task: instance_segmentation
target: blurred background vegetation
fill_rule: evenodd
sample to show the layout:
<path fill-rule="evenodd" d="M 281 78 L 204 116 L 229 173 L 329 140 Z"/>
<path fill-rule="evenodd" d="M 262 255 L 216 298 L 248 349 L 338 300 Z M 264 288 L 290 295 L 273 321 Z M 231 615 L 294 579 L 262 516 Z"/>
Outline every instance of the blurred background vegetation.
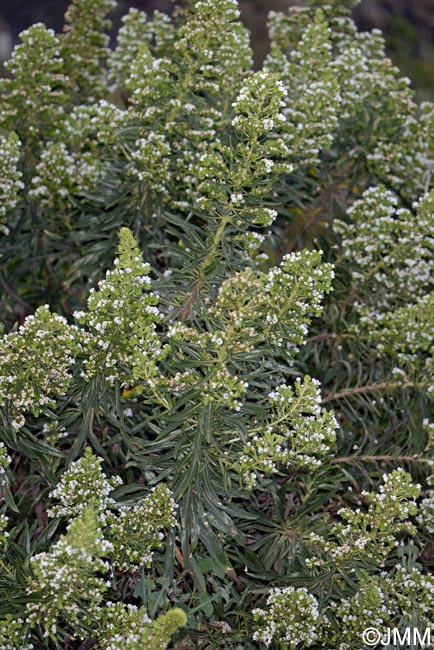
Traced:
<path fill-rule="evenodd" d="M 354 18 L 361 29 L 381 28 L 385 33 L 390 56 L 400 68 L 403 74 L 411 79 L 420 99 L 432 99 L 434 95 L 434 0 L 362 0 L 354 12 Z M 47 26 L 59 31 L 62 27 L 64 13 L 70 0 L 0 0 L 0 63 L 9 57 L 10 51 L 18 39 L 18 33 L 35 22 L 44 22 Z M 272 10 L 284 11 L 291 4 L 302 4 L 303 0 L 239 0 L 244 20 L 251 31 L 256 60 L 258 65 L 267 51 L 268 45 L 266 24 L 268 12 Z M 113 33 L 117 31 L 121 18 L 132 5 L 149 13 L 156 9 L 167 12 L 173 11 L 173 3 L 169 0 L 118 0 L 118 8 L 112 13 Z"/>

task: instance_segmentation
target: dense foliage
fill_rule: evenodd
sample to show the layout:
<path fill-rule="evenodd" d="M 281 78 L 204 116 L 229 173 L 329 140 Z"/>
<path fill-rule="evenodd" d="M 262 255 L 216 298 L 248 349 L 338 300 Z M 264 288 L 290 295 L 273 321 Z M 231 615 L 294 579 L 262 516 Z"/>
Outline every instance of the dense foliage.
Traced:
<path fill-rule="evenodd" d="M 5 332 L 0 340 L 0 482 L 0 649 L 160 650 L 165 647 L 206 649 L 305 648 L 363 649 L 362 631 L 368 627 L 428 627 L 434 606 L 433 546 L 429 536 L 434 530 L 433 463 L 434 191 L 430 191 L 434 129 L 434 105 L 415 103 L 410 85 L 386 57 L 380 32 L 358 33 L 349 15 L 353 3 L 315 0 L 269 17 L 271 49 L 262 69 L 254 73 L 248 34 L 240 22 L 236 0 L 189 1 L 170 18 L 156 11 L 151 19 L 136 9 L 126 16 L 113 51 L 104 33 L 112 0 L 74 0 L 60 36 L 38 23 L 25 31 L 7 66 L 11 76 L 0 81 L 0 302 Z"/>

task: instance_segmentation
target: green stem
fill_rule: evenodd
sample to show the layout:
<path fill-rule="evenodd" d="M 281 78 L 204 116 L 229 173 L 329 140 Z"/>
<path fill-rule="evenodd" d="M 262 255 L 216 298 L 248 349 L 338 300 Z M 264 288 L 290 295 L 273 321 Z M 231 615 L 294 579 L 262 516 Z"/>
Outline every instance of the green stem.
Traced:
<path fill-rule="evenodd" d="M 181 319 L 184 320 L 188 314 L 189 308 L 195 301 L 198 294 L 203 286 L 205 280 L 207 267 L 211 264 L 214 259 L 225 228 L 230 221 L 230 215 L 228 214 L 223 215 L 219 226 L 214 234 L 210 250 L 208 252 L 199 269 L 196 280 L 190 293 L 190 295 L 181 314 Z"/>
<path fill-rule="evenodd" d="M 400 388 L 407 388 L 411 387 L 418 388 L 425 388 L 428 384 L 424 382 L 419 382 L 415 383 L 409 382 L 403 384 L 399 382 L 381 382 L 381 383 L 362 386 L 354 388 L 350 388 L 339 392 L 329 394 L 323 398 L 322 403 L 323 404 L 333 401 L 339 400 L 343 398 L 358 394 L 373 392 L 380 390 L 384 390 Z"/>
<path fill-rule="evenodd" d="M 345 339 L 360 340 L 360 337 L 356 337 L 355 335 L 348 333 L 337 333 L 325 332 L 325 333 L 314 335 L 306 339 L 306 343 L 310 343 L 316 341 L 324 340 L 329 339 L 338 340 Z"/>
<path fill-rule="evenodd" d="M 378 261 L 376 265 L 372 268 L 370 270 L 363 279 L 363 282 L 365 286 L 370 279 L 372 277 L 386 264 L 386 260 L 383 258 Z M 354 283 L 351 287 L 350 291 L 347 297 L 343 303 L 343 308 L 345 309 L 349 306 L 353 299 L 355 297 L 360 286 L 360 283 Z M 388 256 L 394 255 L 402 249 L 406 244 L 406 242 L 400 242 L 392 251 L 388 253 Z"/>
<path fill-rule="evenodd" d="M 389 455 L 353 455 L 355 456 L 339 457 L 331 460 L 331 464 L 350 464 L 357 461 L 368 462 L 410 462 L 427 463 L 431 462 L 431 459 L 420 457 L 417 455 L 412 456 L 404 455 L 399 455 L 395 456 Z"/>

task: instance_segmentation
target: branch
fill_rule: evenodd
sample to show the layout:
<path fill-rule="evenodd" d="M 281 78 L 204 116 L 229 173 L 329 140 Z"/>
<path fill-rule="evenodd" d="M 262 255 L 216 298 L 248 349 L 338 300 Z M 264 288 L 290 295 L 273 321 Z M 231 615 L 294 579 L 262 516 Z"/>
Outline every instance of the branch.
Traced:
<path fill-rule="evenodd" d="M 26 309 L 29 313 L 33 313 L 34 311 L 33 307 L 28 303 L 21 298 L 9 285 L 4 277 L 2 272 L 0 270 L 0 284 L 7 293 L 16 300 L 16 302 Z"/>
<path fill-rule="evenodd" d="M 413 388 L 425 388 L 428 384 L 424 382 L 416 383 L 408 382 L 403 384 L 399 382 L 389 383 L 391 382 L 382 382 L 382 383 L 366 385 L 354 388 L 350 388 L 336 393 L 332 393 L 324 397 L 322 401 L 322 404 L 337 400 L 354 395 L 390 389 L 415 387 Z"/>
<path fill-rule="evenodd" d="M 417 455 L 410 456 L 406 455 L 399 455 L 395 456 L 389 455 L 353 455 L 355 456 L 340 457 L 332 459 L 330 464 L 350 464 L 358 461 L 367 462 L 411 462 L 428 463 L 432 462 L 431 459 L 420 457 Z"/>

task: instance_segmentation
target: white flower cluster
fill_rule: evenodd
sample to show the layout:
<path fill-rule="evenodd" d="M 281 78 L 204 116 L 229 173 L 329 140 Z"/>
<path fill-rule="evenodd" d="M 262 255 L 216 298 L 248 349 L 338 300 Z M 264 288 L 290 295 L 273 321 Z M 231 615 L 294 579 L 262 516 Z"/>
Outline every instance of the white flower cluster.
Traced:
<path fill-rule="evenodd" d="M 303 587 L 288 587 L 270 589 L 264 608 L 257 608 L 252 611 L 254 619 L 259 625 L 259 630 L 253 633 L 253 639 L 262 642 L 268 647 L 274 642 L 280 646 L 293 650 L 299 648 L 302 643 L 304 648 L 314 645 L 318 637 L 317 631 L 320 615 L 317 599 Z"/>
<path fill-rule="evenodd" d="M 101 637 L 105 644 L 104 646 L 105 650 L 136 650 L 141 642 L 143 630 L 152 622 L 145 609 L 130 604 L 125 606 L 121 603 L 116 603 L 108 602 L 107 605 L 101 613 Z"/>
<path fill-rule="evenodd" d="M 176 51 L 181 57 L 185 57 L 185 64 L 197 66 L 199 62 L 202 78 L 199 82 L 198 92 L 220 95 L 219 104 L 223 97 L 227 96 L 236 91 L 245 71 L 250 69 L 252 65 L 252 53 L 247 30 L 238 19 L 240 15 L 237 0 L 199 0 L 193 4 L 189 18 L 181 27 L 176 41 L 174 45 Z"/>
<path fill-rule="evenodd" d="M 151 490 L 142 501 L 131 507 L 117 504 L 109 495 L 123 481 L 117 476 L 107 479 L 101 468 L 102 460 L 94 455 L 88 447 L 83 457 L 72 464 L 62 477 L 50 496 L 58 501 L 48 512 L 49 516 L 67 517 L 70 521 L 67 532 L 48 552 L 40 553 L 32 558 L 32 566 L 35 577 L 30 583 L 27 592 L 31 595 L 43 596 L 41 603 L 32 599 L 27 606 L 27 623 L 31 626 L 43 624 L 46 636 L 55 639 L 58 622 L 66 619 L 69 626 L 81 625 L 90 626 L 91 622 L 103 618 L 102 597 L 109 583 L 107 579 L 107 571 L 131 571 L 152 562 L 152 552 L 160 547 L 164 539 L 163 531 L 175 525 L 176 506 L 169 488 L 161 483 Z"/>
<path fill-rule="evenodd" d="M 284 99 L 287 95 L 287 91 L 284 86 L 282 81 L 266 70 L 261 70 L 246 79 L 236 99 L 232 104 L 234 110 L 237 115 L 232 123 L 240 132 L 256 132 L 260 135 L 266 135 L 274 128 L 275 124 L 283 123 L 285 120 L 280 111 L 285 106 Z M 265 115 L 262 111 L 258 111 L 257 102 L 260 97 L 267 102 L 268 115 Z M 248 118 L 256 118 L 253 125 Z"/>
<path fill-rule="evenodd" d="M 397 620 L 413 621 L 417 617 L 418 623 L 422 626 L 430 627 L 432 624 L 432 613 L 434 610 L 434 577 L 429 574 L 425 574 L 416 567 L 410 568 L 398 565 L 394 573 L 390 574 L 385 573 L 384 578 L 385 590 L 389 591 L 389 607 L 395 615 Z"/>
<path fill-rule="evenodd" d="M 330 606 L 334 617 L 339 623 L 339 632 L 335 634 L 330 625 L 327 631 L 331 637 L 330 641 L 335 642 L 337 650 L 347 650 L 355 639 L 361 638 L 364 630 L 371 627 L 382 630 L 391 619 L 391 610 L 386 598 L 386 593 L 376 582 L 374 578 L 362 576 L 357 590 L 353 597 L 343 599 L 339 602 L 331 601 Z"/>
<path fill-rule="evenodd" d="M 361 198 L 348 210 L 349 222 L 336 221 L 335 228 L 342 237 L 342 256 L 348 261 L 353 283 L 349 296 L 359 318 L 350 328 L 351 333 L 363 338 L 376 349 L 378 358 L 386 356 L 394 360 L 393 380 L 408 384 L 412 382 L 427 393 L 434 391 L 434 368 L 432 364 L 432 333 L 434 325 L 434 279 L 432 262 L 434 251 L 434 241 L 432 235 L 434 224 L 434 191 L 427 193 L 410 210 L 400 207 L 398 199 L 394 193 L 381 186 L 367 189 Z"/>
<path fill-rule="evenodd" d="M 331 456 L 334 447 L 338 424 L 332 412 L 321 408 L 321 394 L 319 388 L 319 382 L 307 376 L 302 380 L 298 377 L 294 388 L 282 384 L 269 394 L 271 414 L 260 433 L 255 430 L 250 433 L 250 439 L 244 447 L 244 452 L 239 461 L 240 471 L 248 488 L 252 489 L 263 474 L 273 474 L 278 472 L 279 464 L 292 464 L 297 467 L 307 467 L 314 470 L 321 466 L 322 460 Z"/>
<path fill-rule="evenodd" d="M 11 457 L 8 454 L 7 448 L 3 442 L 0 442 L 0 485 L 4 479 L 6 471 L 12 461 Z"/>
<path fill-rule="evenodd" d="M 15 618 L 12 615 L 8 614 L 0 621 L 0 650 L 34 650 L 35 646 L 30 642 L 28 632 L 26 628 L 24 619 L 19 617 Z"/>
<path fill-rule="evenodd" d="M 433 534 L 434 532 L 434 496 L 430 496 L 423 499 L 420 504 L 419 511 L 417 518 L 418 524 L 420 524 L 428 533 Z M 434 481 L 431 482 L 434 483 Z"/>
<path fill-rule="evenodd" d="M 3 442 L 0 442 L 0 489 L 5 486 L 8 482 L 8 478 L 6 472 L 12 460 L 8 453 L 7 449 Z M 6 541 L 9 534 L 6 530 L 9 520 L 9 519 L 5 514 L 1 513 L 0 516 L 0 544 Z M 0 631 L 0 650 L 1 650 L 1 629 Z M 5 506 L 2 507 L 5 509 Z"/>
<path fill-rule="evenodd" d="M 108 47 L 110 38 L 106 32 L 111 26 L 111 21 L 106 18 L 106 14 L 116 7 L 116 0 L 88 0 L 84 2 L 75 2 L 70 5 L 65 15 L 65 26 L 63 32 L 59 37 L 62 55 L 65 61 L 65 66 L 68 71 L 68 84 L 74 98 L 92 102 L 107 94 L 107 85 L 104 64 L 109 57 L 110 51 Z"/>
<path fill-rule="evenodd" d="M 155 328 L 161 317 L 157 307 L 158 297 L 149 288 L 151 281 L 149 277 L 150 265 L 145 263 L 131 232 L 126 227 L 120 230 L 119 257 L 114 260 L 114 270 L 107 272 L 104 280 L 99 283 L 98 291 L 91 289 L 87 312 L 76 312 L 75 317 L 79 323 L 87 326 L 89 330 L 86 335 L 86 357 L 83 361 L 82 377 L 89 379 L 102 374 L 111 385 L 117 380 L 127 383 L 138 379 L 145 386 L 154 387 L 158 374 L 157 363 L 164 355 L 166 351 L 161 344 Z"/>
<path fill-rule="evenodd" d="M 153 132 L 149 132 L 146 137 L 140 138 L 135 142 L 135 148 L 131 153 L 131 158 L 134 164 L 130 169 L 130 173 L 134 175 L 139 181 L 152 186 L 160 195 L 165 195 L 167 191 L 166 183 L 170 175 L 170 166 L 171 162 L 170 151 L 170 146 L 165 135 Z"/>
<path fill-rule="evenodd" d="M 122 18 L 122 25 L 118 32 L 116 46 L 111 52 L 108 61 L 109 76 L 108 80 L 113 89 L 122 88 L 130 75 L 131 66 L 137 55 L 139 50 L 139 44 L 143 42 L 151 43 L 153 34 L 152 23 L 148 22 L 148 18 L 146 13 L 135 8 L 131 7 L 128 12 Z"/>
<path fill-rule="evenodd" d="M 168 380 L 169 388 L 176 393 L 201 382 L 204 403 L 219 402 L 239 412 L 248 394 L 249 383 L 239 371 L 238 360 L 244 365 L 248 354 L 255 367 L 262 354 L 262 346 L 271 344 L 271 355 L 281 355 L 284 345 L 288 358 L 295 355 L 295 345 L 303 344 L 311 317 L 321 313 L 321 302 L 325 292 L 330 291 L 333 274 L 332 264 L 321 264 L 321 256 L 318 251 L 305 251 L 284 256 L 281 266 L 264 273 L 248 268 L 225 280 L 219 288 L 215 304 L 207 310 L 211 318 L 205 331 L 176 321 L 168 330 L 168 337 L 174 348 L 181 342 L 196 350 L 194 358 L 201 358 L 207 376 L 205 382 L 196 362 L 194 369 L 178 372 Z"/>
<path fill-rule="evenodd" d="M 370 575 L 363 571 L 354 572 L 353 585 L 357 585 L 354 595 L 339 598 L 334 598 L 323 604 L 321 616 L 316 598 L 304 588 L 289 587 L 278 589 L 271 589 L 264 608 L 254 609 L 252 613 L 255 620 L 259 625 L 259 629 L 252 637 L 268 646 L 275 642 L 281 647 L 298 648 L 298 643 L 303 643 L 302 647 L 336 648 L 336 650 L 348 650 L 367 628 L 374 628 L 379 630 L 396 627 L 404 622 L 430 627 L 434 603 L 434 580 L 432 576 L 423 574 L 420 570 L 397 565 L 386 572 L 380 572 Z M 309 625 L 312 629 L 312 636 L 309 636 Z M 330 566 L 331 571 L 336 567 Z"/>
<path fill-rule="evenodd" d="M 20 191 L 24 186 L 21 180 L 22 174 L 18 167 L 21 151 L 21 144 L 17 136 L 13 132 L 7 136 L 0 135 L 0 233 L 8 234 L 9 231 L 6 224 L 2 223 L 3 219 L 7 212 L 15 207 L 18 201 Z"/>
<path fill-rule="evenodd" d="M 413 214 L 407 209 L 398 206 L 398 199 L 396 195 L 380 185 L 366 190 L 362 197 L 348 210 L 349 222 L 335 221 L 335 229 L 342 237 L 342 254 L 353 264 L 352 275 L 357 291 L 354 303 L 357 307 L 360 300 L 377 312 L 411 302 L 420 297 L 424 296 L 432 280 L 432 263 L 433 245 L 432 234 L 434 226 L 434 193 L 427 194 L 414 208 L 419 214 Z"/>
<path fill-rule="evenodd" d="M 76 519 L 69 524 L 66 534 L 47 552 L 40 553 L 30 558 L 35 577 L 30 583 L 27 589 L 29 595 L 44 594 L 48 597 L 35 601 L 30 599 L 27 605 L 27 623 L 31 626 L 41 624 L 45 627 L 44 636 L 55 640 L 58 620 L 66 618 L 70 626 L 82 624 L 89 625 L 98 613 L 104 592 L 108 586 L 106 576 L 110 567 L 109 563 L 104 559 L 113 548 L 111 543 L 105 539 L 92 510 L 84 510 L 80 518 Z"/>
<path fill-rule="evenodd" d="M 236 99 L 232 105 L 236 113 L 232 121 L 239 141 L 237 147 L 226 147 L 216 140 L 201 157 L 198 170 L 199 184 L 198 206 L 203 209 L 222 212 L 240 229 L 244 231 L 252 226 L 265 227 L 271 224 L 277 215 L 276 211 L 262 206 L 262 201 L 268 198 L 274 183 L 283 173 L 290 173 L 293 169 L 288 159 L 289 151 L 283 140 L 279 135 L 279 129 L 285 118 L 281 112 L 285 90 L 276 76 L 267 71 L 260 71 L 247 77 Z"/>
<path fill-rule="evenodd" d="M 291 51 L 296 49 L 305 32 L 313 23 L 319 7 L 330 29 L 331 41 L 334 47 L 339 53 L 356 35 L 356 26 L 351 17 L 352 7 L 357 4 L 359 0 L 345 0 L 345 2 L 338 2 L 334 0 L 328 0 L 327 4 L 320 1 L 311 2 L 307 5 L 292 4 L 286 13 L 272 11 L 269 15 L 268 29 L 271 42 L 277 44 L 279 48 Z"/>
<path fill-rule="evenodd" d="M 55 398 L 63 395 L 67 392 L 72 376 L 72 369 L 75 363 L 75 357 L 80 347 L 80 334 L 77 328 L 68 324 L 65 318 L 56 314 L 51 314 L 47 306 L 42 306 L 32 315 L 28 316 L 24 324 L 19 329 L 0 338 L 0 405 L 11 404 L 12 426 L 18 430 L 24 425 L 24 413 L 30 412 L 36 415 L 45 407 L 52 406 Z"/>
<path fill-rule="evenodd" d="M 414 199 L 425 187 L 431 164 L 428 158 L 429 153 L 421 124 L 414 115 L 409 115 L 402 120 L 399 142 L 379 141 L 374 151 L 366 156 L 370 172 L 374 174 L 395 188 L 402 188 L 402 194 Z M 413 112 L 416 113 L 416 106 Z"/>
<path fill-rule="evenodd" d="M 368 510 L 342 508 L 338 513 L 344 523 L 339 522 L 333 526 L 333 534 L 336 539 L 327 540 L 321 536 L 311 532 L 310 541 L 320 555 L 308 561 L 309 566 L 322 566 L 325 562 L 323 554 L 327 554 L 331 562 L 338 566 L 357 558 L 364 561 L 375 562 L 381 565 L 391 550 L 399 544 L 398 537 L 406 535 L 410 536 L 414 534 L 415 528 L 410 519 L 417 513 L 416 499 L 420 492 L 420 485 L 414 485 L 409 474 L 402 469 L 397 469 L 387 475 L 383 475 L 383 483 L 377 493 L 362 493 L 369 503 Z"/>
<path fill-rule="evenodd" d="M 262 341 L 270 341 L 279 348 L 285 345 L 300 345 L 304 343 L 311 317 L 321 313 L 324 294 L 331 291 L 331 283 L 334 276 L 333 265 L 321 262 L 321 253 L 317 251 L 303 251 L 285 255 L 280 266 L 271 268 L 267 273 L 255 272 L 250 268 L 235 274 L 220 286 L 215 304 L 208 312 L 223 322 L 222 330 L 233 333 L 233 337 L 242 352 L 251 350 Z"/>
<path fill-rule="evenodd" d="M 414 199 L 429 182 L 432 163 L 430 159 L 431 144 L 430 126 L 434 109 L 427 103 L 420 114 L 407 78 L 400 78 L 399 71 L 386 56 L 384 38 L 379 30 L 358 33 L 350 14 L 352 1 L 342 3 L 330 2 L 291 7 L 286 15 L 274 12 L 270 15 L 269 28 L 272 50 L 266 62 L 271 69 L 279 71 L 288 90 L 288 107 L 285 112 L 290 129 L 288 133 L 297 153 L 303 156 L 307 139 L 306 154 L 311 153 L 310 163 L 319 162 L 318 150 L 327 149 L 332 143 L 338 152 L 342 147 L 348 148 L 348 141 L 354 145 L 348 155 L 359 164 L 362 160 L 367 172 L 395 187 L 408 199 Z M 315 6 L 321 8 L 315 15 Z"/>
<path fill-rule="evenodd" d="M 276 40 L 266 63 L 267 67 L 279 73 L 286 90 L 285 103 L 282 112 L 285 119 L 282 129 L 283 138 L 291 153 L 291 160 L 298 165 L 316 164 L 321 151 L 331 146 L 338 121 L 337 112 L 340 101 L 339 87 L 331 66 L 332 57 L 331 52 L 330 31 L 323 19 L 322 13 L 318 13 L 313 23 L 307 27 L 295 49 L 287 56 Z"/>
<path fill-rule="evenodd" d="M 115 105 L 101 98 L 100 101 L 87 105 L 81 105 L 75 106 L 62 125 L 64 139 L 70 149 L 76 157 L 81 154 L 92 153 L 98 163 L 100 156 L 101 144 L 109 145 L 111 149 L 117 150 L 120 145 L 116 136 L 119 130 L 125 125 L 126 113 Z"/>
<path fill-rule="evenodd" d="M 9 518 L 5 515 L 4 514 L 0 514 L 0 544 L 3 544 L 6 540 L 8 538 L 9 534 L 6 530 L 7 527 L 9 522 Z"/>
<path fill-rule="evenodd" d="M 137 54 L 131 67 L 129 76 L 126 83 L 127 87 L 131 93 L 131 114 L 139 119 L 142 124 L 151 128 L 155 120 L 161 116 L 161 110 L 157 102 L 164 99 L 167 103 L 171 97 L 171 73 L 175 70 L 171 60 L 165 57 L 154 58 L 147 44 L 141 42 Z M 172 107 L 175 108 L 176 104 L 172 102 Z"/>
<path fill-rule="evenodd" d="M 186 624 L 186 614 L 179 608 L 175 608 L 159 616 L 155 621 L 151 621 L 144 608 L 131 605 L 125 606 L 120 603 L 108 603 L 101 615 L 101 628 L 99 632 L 99 639 L 104 650 L 164 650 L 169 644 L 171 635 L 179 628 Z"/>
<path fill-rule="evenodd" d="M 29 196 L 39 199 L 41 206 L 50 207 L 55 207 L 62 204 L 70 195 L 93 189 L 101 175 L 101 170 L 97 161 L 90 152 L 79 155 L 69 152 L 64 142 L 49 142 L 46 146 L 35 169 L 36 174 L 32 179 L 32 186 L 29 191 Z"/>
<path fill-rule="evenodd" d="M 144 500 L 141 510 L 133 507 L 128 514 L 121 507 L 119 525 L 111 512 L 111 524 L 107 530 L 103 519 L 88 505 L 83 508 L 72 507 L 68 511 L 80 514 L 68 526 L 66 534 L 47 552 L 39 553 L 31 558 L 34 577 L 30 580 L 27 590 L 28 595 L 32 597 L 27 603 L 25 624 L 30 627 L 41 626 L 44 631 L 44 636 L 53 640 L 57 638 L 58 626 L 66 620 L 68 629 L 75 634 L 80 630 L 86 632 L 90 626 L 101 641 L 106 641 L 104 648 L 120 649 L 118 641 L 124 640 L 123 648 L 134 650 L 144 647 L 154 650 L 165 648 L 172 633 L 186 622 L 185 614 L 176 608 L 153 623 L 142 608 L 111 603 L 103 604 L 104 593 L 111 584 L 107 578 L 110 569 L 125 570 L 135 566 L 129 562 L 125 566 L 119 553 L 128 558 L 132 554 L 137 561 L 151 561 L 146 552 L 140 550 L 140 543 L 144 549 L 148 543 L 155 549 L 160 545 L 162 537 L 161 528 L 166 525 L 173 525 L 175 505 L 166 486 L 160 485 Z M 68 470 L 69 484 L 72 488 L 75 476 L 81 484 L 84 477 L 91 481 L 95 472 L 77 462 L 77 471 Z M 10 642 L 18 638 L 18 629 L 15 621 L 9 618 L 0 630 L 0 644 L 4 637 Z M 24 641 L 23 633 L 25 629 L 22 620 L 20 641 Z M 109 539 L 109 535 L 114 535 L 113 542 Z M 24 643 L 18 648 L 28 648 Z M 5 645 L 8 650 L 13 646 Z M 97 630 L 93 627 L 97 621 Z"/>
<path fill-rule="evenodd" d="M 59 125 L 57 139 L 47 141 L 36 165 L 28 196 L 40 200 L 41 207 L 66 207 L 72 195 L 81 194 L 94 190 L 97 184 L 104 176 L 106 162 L 105 158 L 111 154 L 101 147 L 102 144 L 110 146 L 113 154 L 119 147 L 119 143 L 115 144 L 117 132 L 123 127 L 126 113 L 104 99 L 91 105 L 78 105 L 71 112 Z"/>
<path fill-rule="evenodd" d="M 244 245 L 249 256 L 249 259 L 252 259 L 256 255 L 258 250 L 262 245 L 266 239 L 266 235 L 257 233 L 252 231 L 253 232 L 246 232 L 243 236 Z M 277 216 L 277 211 L 271 211 L 273 219 Z"/>
<path fill-rule="evenodd" d="M 174 203 L 182 212 L 200 198 L 200 192 L 197 187 L 199 162 L 216 140 L 216 131 L 226 125 L 222 119 L 221 110 L 225 97 L 230 96 L 239 88 L 241 78 L 251 64 L 251 56 L 246 29 L 236 20 L 239 12 L 232 0 L 213 0 L 206 2 L 198 2 L 186 12 L 186 19 L 176 33 L 177 39 L 163 48 L 161 21 L 154 22 L 157 59 L 153 57 L 149 46 L 142 42 L 132 66 L 127 85 L 132 94 L 129 114 L 135 121 L 141 146 L 137 152 L 132 148 L 134 156 L 146 164 L 139 166 L 137 177 L 145 182 L 150 193 L 166 199 L 165 189 L 171 184 L 176 185 L 176 197 Z M 169 151 L 159 151 L 158 146 L 162 141 Z M 166 160 L 165 167 L 160 171 L 161 159 Z M 149 155 L 155 163 L 149 167 Z M 166 154 L 171 151 L 170 162 Z M 194 88 L 190 81 L 195 78 Z"/>
<path fill-rule="evenodd" d="M 361 311 L 360 323 L 355 330 L 363 333 L 363 337 L 376 348 L 378 357 L 386 356 L 396 359 L 397 365 L 392 369 L 391 373 L 394 378 L 407 383 L 411 381 L 426 388 L 428 393 L 434 391 L 434 368 L 432 364 L 433 348 L 432 332 L 434 331 L 434 291 L 403 307 L 380 313 L 365 310 Z"/>
<path fill-rule="evenodd" d="M 110 556 L 112 566 L 119 570 L 131 570 L 144 565 L 148 566 L 152 560 L 154 550 L 160 547 L 164 539 L 163 530 L 171 528 L 175 525 L 175 517 L 177 506 L 169 489 L 162 483 L 153 488 L 142 501 L 132 506 L 118 505 L 110 495 L 123 481 L 118 475 L 107 479 L 101 468 L 102 459 L 95 456 L 88 446 L 83 457 L 72 464 L 62 477 L 56 487 L 50 494 L 51 498 L 56 499 L 59 503 L 52 506 L 47 515 L 53 517 L 66 517 L 70 519 L 82 516 L 85 511 L 91 509 L 99 526 L 104 527 L 104 533 L 111 544 Z"/>
<path fill-rule="evenodd" d="M 342 112 L 340 116 L 347 129 L 351 130 L 352 140 L 355 144 L 354 153 L 360 147 L 364 149 L 369 172 L 383 179 L 393 186 L 400 189 L 401 193 L 411 199 L 415 198 L 424 187 L 427 169 L 427 158 L 429 154 L 429 143 L 425 137 L 423 124 L 418 118 L 418 111 L 408 79 L 399 77 L 399 71 L 385 55 L 383 39 L 378 30 L 368 34 L 358 35 L 336 58 L 332 65 L 339 81 L 342 100 Z M 367 105 L 375 121 L 368 138 L 366 114 Z"/>
<path fill-rule="evenodd" d="M 433 534 L 434 532 L 434 476 L 430 476 L 427 481 L 430 487 L 428 495 L 421 500 L 417 516 L 417 521 L 420 526 L 431 534 Z M 434 424 L 431 424 L 432 433 L 434 433 Z"/>
<path fill-rule="evenodd" d="M 106 524 L 107 512 L 115 506 L 115 502 L 109 495 L 117 487 L 122 484 L 122 479 L 118 476 L 107 479 L 101 468 L 102 460 L 94 455 L 88 446 L 82 458 L 74 462 L 68 470 L 62 476 L 55 489 L 51 491 L 50 496 L 60 502 L 49 509 L 48 515 L 52 517 L 65 517 L 69 519 L 81 516 L 85 509 L 92 508 L 100 524 Z"/>
<path fill-rule="evenodd" d="M 273 268 L 268 272 L 264 289 L 264 297 L 262 310 L 265 314 L 265 330 L 269 333 L 272 343 L 280 347 L 285 343 L 295 345 L 302 345 L 305 340 L 311 317 L 320 315 L 322 311 L 321 303 L 325 293 L 331 292 L 331 284 L 334 277 L 333 264 L 321 263 L 321 252 L 304 250 L 299 252 L 291 253 L 284 256 L 280 266 Z"/>
<path fill-rule="evenodd" d="M 197 363 L 195 368 L 176 373 L 167 380 L 168 388 L 175 393 L 180 393 L 189 388 L 193 388 L 201 382 L 201 398 L 204 404 L 221 404 L 237 412 L 241 410 L 249 384 L 233 370 L 232 365 L 229 359 L 238 353 L 244 353 L 250 349 L 249 342 L 241 339 L 240 332 L 232 330 L 228 331 L 216 330 L 205 332 L 186 326 L 181 323 L 176 323 L 168 329 L 168 337 L 175 345 L 182 341 L 196 347 L 205 363 L 203 367 L 206 371 L 207 379 L 203 382 L 203 376 Z M 210 361 L 212 366 L 212 372 L 209 372 Z"/>
<path fill-rule="evenodd" d="M 177 168 L 182 159 L 180 151 L 172 149 L 174 142 L 173 131 L 175 123 L 166 121 L 170 115 L 176 117 L 181 108 L 175 103 L 173 78 L 175 74 L 174 64 L 167 58 L 154 58 L 146 44 L 141 42 L 138 54 L 131 68 L 126 84 L 131 93 L 129 114 L 140 126 L 137 130 L 137 136 L 130 146 L 132 163 L 130 171 L 141 182 L 146 182 L 146 187 L 148 191 L 162 199 L 167 196 L 167 187 L 170 183 L 173 172 L 171 162 L 174 155 L 178 162 Z"/>
<path fill-rule="evenodd" d="M 175 518 L 177 507 L 170 490 L 163 484 L 158 484 L 143 501 L 131 507 L 121 506 L 116 513 L 109 518 L 110 530 L 110 535 L 113 540 L 114 548 L 113 554 L 115 567 L 120 570 L 127 570 L 136 569 L 142 566 L 150 566 L 155 550 L 159 548 L 164 538 L 163 529 L 171 529 L 175 524 Z"/>
<path fill-rule="evenodd" d="M 176 28 L 172 19 L 167 13 L 155 10 L 152 15 L 153 49 L 156 55 L 157 56 L 163 56 L 164 53 L 173 52 L 175 39 L 177 35 Z"/>
<path fill-rule="evenodd" d="M 27 143 L 29 138 L 38 150 L 42 137 L 55 132 L 64 112 L 63 104 L 65 96 L 66 77 L 63 73 L 63 61 L 61 55 L 59 39 L 54 32 L 41 23 L 36 23 L 20 34 L 21 43 L 14 50 L 6 66 L 13 78 L 0 79 L 0 91 L 2 95 L 2 105 L 0 113 L 0 127 L 16 132 L 23 143 Z"/>

